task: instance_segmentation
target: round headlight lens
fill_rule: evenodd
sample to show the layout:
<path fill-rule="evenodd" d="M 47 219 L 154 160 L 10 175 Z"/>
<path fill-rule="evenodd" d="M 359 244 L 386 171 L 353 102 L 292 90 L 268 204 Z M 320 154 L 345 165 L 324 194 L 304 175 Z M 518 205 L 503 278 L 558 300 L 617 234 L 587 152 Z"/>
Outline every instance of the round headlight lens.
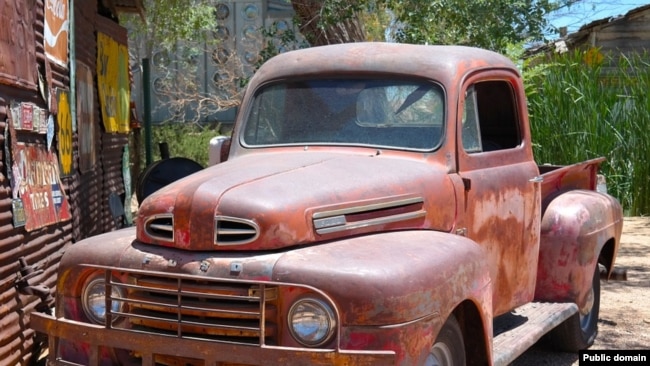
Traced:
<path fill-rule="evenodd" d="M 293 304 L 289 311 L 288 318 L 290 332 L 296 341 L 306 346 L 313 347 L 319 346 L 329 341 L 336 327 L 336 320 L 332 308 L 326 302 L 313 298 L 305 298 L 297 301 Z"/>
<path fill-rule="evenodd" d="M 106 285 L 103 278 L 95 278 L 87 283 L 82 294 L 82 306 L 85 313 L 92 322 L 99 324 L 105 324 L 106 318 Z M 122 312 L 124 305 L 122 301 L 112 300 L 111 305 L 111 312 Z M 118 297 L 123 298 L 123 288 L 112 286 L 112 298 Z M 117 317 L 112 317 L 112 322 L 116 321 Z"/>

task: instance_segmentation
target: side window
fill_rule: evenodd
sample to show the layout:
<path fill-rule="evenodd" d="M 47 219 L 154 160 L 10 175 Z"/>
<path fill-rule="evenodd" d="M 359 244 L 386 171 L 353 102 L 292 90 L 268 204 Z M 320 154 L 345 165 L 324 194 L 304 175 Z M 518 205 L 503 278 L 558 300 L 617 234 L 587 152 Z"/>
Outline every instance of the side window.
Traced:
<path fill-rule="evenodd" d="M 467 90 L 465 97 L 465 104 L 463 113 L 461 138 L 464 150 L 469 153 L 479 152 L 483 151 L 482 148 L 476 102 L 476 92 L 473 86 Z"/>
<path fill-rule="evenodd" d="M 463 121 L 463 128 L 462 137 L 464 149 L 468 152 L 490 151 L 514 148 L 521 144 L 521 134 L 518 128 L 519 124 L 514 93 L 510 83 L 506 81 L 486 81 L 477 83 L 468 89 L 466 99 Z M 477 118 L 476 132 L 471 124 L 466 127 L 471 118 Z"/>

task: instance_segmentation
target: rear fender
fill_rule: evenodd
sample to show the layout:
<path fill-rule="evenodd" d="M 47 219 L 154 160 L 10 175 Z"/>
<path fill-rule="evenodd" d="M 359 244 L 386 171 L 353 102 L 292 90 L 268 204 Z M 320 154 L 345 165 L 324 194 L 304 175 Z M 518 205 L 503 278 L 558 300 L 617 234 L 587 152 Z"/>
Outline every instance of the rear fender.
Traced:
<path fill-rule="evenodd" d="M 613 270 L 614 261 L 618 250 L 623 221 L 622 208 L 616 199 L 606 194 L 588 190 L 574 190 L 559 194 L 550 201 L 543 215 L 541 226 L 540 247 L 540 254 L 535 295 L 535 301 L 575 302 L 580 308 L 586 304 L 588 293 L 591 287 L 594 270 L 599 261 L 606 265 L 609 272 Z M 609 242 L 607 250 L 603 251 L 603 247 Z"/>
<path fill-rule="evenodd" d="M 273 280 L 284 282 L 305 284 L 322 290 L 335 302 L 343 330 L 340 347 L 354 349 L 393 349 L 403 364 L 416 364 L 425 357 L 444 321 L 460 303 L 467 300 L 474 304 L 480 314 L 485 341 L 490 339 L 492 332 L 492 290 L 486 253 L 478 244 L 464 237 L 440 232 L 421 230 L 383 233 L 347 239 L 294 250 L 283 255 L 278 261 L 274 269 Z M 431 325 L 422 327 L 400 326 L 423 321 Z M 413 334 L 412 329 L 429 329 L 421 334 Z M 411 329 L 410 334 L 401 334 L 398 328 Z M 361 329 L 368 334 L 355 334 Z M 370 335 L 379 332 L 375 337 Z"/>

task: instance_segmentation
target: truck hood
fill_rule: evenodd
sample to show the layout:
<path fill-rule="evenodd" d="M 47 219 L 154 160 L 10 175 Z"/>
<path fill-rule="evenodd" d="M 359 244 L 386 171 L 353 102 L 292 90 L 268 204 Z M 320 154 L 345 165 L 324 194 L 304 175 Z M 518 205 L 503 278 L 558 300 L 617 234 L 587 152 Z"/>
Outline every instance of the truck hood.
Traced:
<path fill-rule="evenodd" d="M 270 250 L 374 232 L 421 228 L 448 231 L 453 227 L 456 207 L 453 185 L 443 167 L 400 156 L 307 152 L 285 152 L 279 153 L 265 153 L 242 156 L 206 169 L 175 182 L 150 195 L 139 208 L 137 223 L 137 237 L 140 242 L 197 251 L 226 250 Z"/>

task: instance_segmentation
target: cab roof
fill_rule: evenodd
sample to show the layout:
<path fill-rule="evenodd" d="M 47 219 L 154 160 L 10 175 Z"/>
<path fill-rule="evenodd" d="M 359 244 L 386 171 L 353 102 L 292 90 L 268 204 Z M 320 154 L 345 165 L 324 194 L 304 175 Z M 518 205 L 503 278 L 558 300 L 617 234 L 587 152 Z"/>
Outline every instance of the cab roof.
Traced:
<path fill-rule="evenodd" d="M 362 77 L 374 74 L 392 74 L 433 79 L 445 85 L 449 83 L 458 84 L 470 71 L 487 68 L 505 68 L 513 70 L 518 73 L 514 64 L 506 57 L 495 52 L 477 48 L 460 46 L 421 45 L 375 42 L 362 42 L 331 45 L 308 48 L 284 53 L 270 59 L 255 73 L 249 85 L 254 90 L 257 85 L 273 80 L 299 77 L 330 76 L 344 77 L 349 76 Z"/>

